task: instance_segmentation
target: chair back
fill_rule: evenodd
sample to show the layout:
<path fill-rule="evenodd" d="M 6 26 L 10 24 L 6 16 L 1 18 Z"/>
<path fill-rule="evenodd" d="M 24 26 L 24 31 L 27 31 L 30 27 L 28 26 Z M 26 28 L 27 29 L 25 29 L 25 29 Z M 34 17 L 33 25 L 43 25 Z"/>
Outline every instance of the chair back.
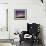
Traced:
<path fill-rule="evenodd" d="M 32 35 L 32 34 L 36 35 L 39 34 L 40 30 L 40 24 L 33 23 L 31 24 L 27 23 L 27 27 L 28 33 Z"/>

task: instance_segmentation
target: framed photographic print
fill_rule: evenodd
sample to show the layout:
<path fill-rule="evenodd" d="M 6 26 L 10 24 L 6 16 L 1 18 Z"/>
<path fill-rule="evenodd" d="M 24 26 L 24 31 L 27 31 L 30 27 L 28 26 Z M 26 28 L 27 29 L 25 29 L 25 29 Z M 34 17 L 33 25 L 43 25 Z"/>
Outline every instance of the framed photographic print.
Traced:
<path fill-rule="evenodd" d="M 27 9 L 14 9 L 14 19 L 19 20 L 26 20 L 27 18 Z"/>

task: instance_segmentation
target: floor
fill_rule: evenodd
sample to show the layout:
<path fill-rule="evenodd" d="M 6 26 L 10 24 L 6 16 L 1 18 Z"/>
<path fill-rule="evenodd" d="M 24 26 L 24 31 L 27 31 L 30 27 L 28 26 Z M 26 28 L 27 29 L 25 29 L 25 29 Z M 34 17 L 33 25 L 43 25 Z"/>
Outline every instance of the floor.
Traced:
<path fill-rule="evenodd" d="M 15 46 L 17 45 L 13 45 L 10 43 L 0 43 L 0 46 Z M 30 46 L 30 44 L 22 43 L 24 44 L 18 45 L 16 46 Z M 43 46 L 41 45 L 32 45 L 35 46 Z"/>
<path fill-rule="evenodd" d="M 32 43 L 30 43 L 22 42 L 21 45 L 18 46 L 31 46 L 30 44 Z M 41 44 L 35 44 L 33 46 L 44 46 Z"/>
<path fill-rule="evenodd" d="M 22 41 L 24 42 L 21 42 L 21 45 L 18 43 L 17 44 L 17 46 L 27 46 L 31 46 L 30 43 L 26 42 Z M 16 46 L 16 44 L 14 45 L 13 45 L 10 43 L 0 43 L 0 46 Z M 34 44 L 33 46 L 43 46 L 40 44 L 41 45 L 35 44 L 37 45 Z"/>
<path fill-rule="evenodd" d="M 12 44 L 10 43 L 0 43 L 0 46 L 12 46 Z"/>

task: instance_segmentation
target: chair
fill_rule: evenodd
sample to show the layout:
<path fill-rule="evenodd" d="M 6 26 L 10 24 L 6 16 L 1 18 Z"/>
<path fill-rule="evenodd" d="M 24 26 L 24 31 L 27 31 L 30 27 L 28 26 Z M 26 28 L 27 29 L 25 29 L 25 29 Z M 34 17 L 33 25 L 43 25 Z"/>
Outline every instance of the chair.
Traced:
<path fill-rule="evenodd" d="M 38 42 L 39 44 L 39 38 L 40 28 L 40 24 L 33 23 L 31 24 L 27 23 L 27 31 L 22 31 L 22 34 L 18 35 L 20 36 L 20 45 L 22 41 L 25 41 L 24 35 L 27 34 L 31 35 L 32 36 L 29 41 L 31 41 L 32 46 L 34 42 Z M 28 39 L 27 37 L 26 41 Z"/>

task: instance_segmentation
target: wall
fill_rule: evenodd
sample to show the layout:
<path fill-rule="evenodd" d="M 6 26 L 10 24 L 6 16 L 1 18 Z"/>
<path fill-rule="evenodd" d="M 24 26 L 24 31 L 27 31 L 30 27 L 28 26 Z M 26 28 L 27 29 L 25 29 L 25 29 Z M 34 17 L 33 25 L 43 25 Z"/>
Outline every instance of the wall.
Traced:
<path fill-rule="evenodd" d="M 7 14 L 8 4 L 4 4 L 8 2 L 6 0 L 2 1 L 4 0 L 0 0 L 0 39 L 9 39 L 9 32 L 6 31 L 7 29 L 6 30 L 7 26 Z"/>
<path fill-rule="evenodd" d="M 0 0 L 0 3 L 8 3 L 8 0 Z"/>
<path fill-rule="evenodd" d="M 3 28 L 3 30 L 2 31 L 0 30 L 0 39 L 9 39 L 9 31 L 7 32 L 7 31 L 3 31 L 6 30 L 6 20 L 7 18 L 6 18 L 7 17 L 7 14 L 6 14 L 6 9 L 8 9 L 8 5 L 6 4 L 5 3 L 9 2 L 7 0 L 0 0 L 0 28 Z M 0 43 L 0 46 L 12 46 L 11 43 Z M 4 4 L 3 4 L 4 3 Z"/>
<path fill-rule="evenodd" d="M 6 0 L 0 0 L 1 3 L 3 1 L 3 4 L 4 2 L 10 2 L 8 3 L 9 6 L 8 7 L 9 9 L 8 9 L 9 11 L 8 11 L 8 20 L 9 22 L 8 22 L 8 29 L 10 33 L 11 38 L 13 38 L 13 34 L 17 29 L 20 33 L 22 30 L 27 30 L 27 23 L 33 23 L 33 22 L 40 23 L 42 26 L 43 28 L 44 41 L 46 45 L 46 37 L 45 34 L 46 34 L 46 16 L 45 16 L 45 3 L 43 5 L 40 0 L 9 0 L 9 1 L 6 1 Z M 14 9 L 27 9 L 27 20 L 14 20 Z M 45 2 L 45 1 L 44 2 Z"/>
<path fill-rule="evenodd" d="M 32 22 L 36 23 L 40 23 L 42 26 L 43 33 L 45 45 L 46 43 L 46 35 L 45 37 L 46 31 L 46 22 L 45 9 L 45 4 L 42 4 L 40 0 L 10 0 L 9 3 L 9 30 L 11 33 L 10 32 L 11 38 L 13 38 L 13 34 L 17 29 L 20 33 L 22 30 L 27 30 L 27 23 L 34 23 Z M 27 9 L 27 20 L 14 20 L 14 9 Z M 44 0 L 44 2 L 45 2 L 45 1 Z"/>
<path fill-rule="evenodd" d="M 36 23 L 34 22 L 39 23 L 44 26 L 45 26 L 45 23 L 44 23 L 46 19 L 46 17 L 44 11 L 44 6 L 41 2 L 40 0 L 10 0 L 9 3 L 9 29 L 11 33 L 11 34 L 17 30 L 19 31 L 26 30 L 27 30 L 27 23 L 34 23 L 32 22 Z M 14 9 L 27 9 L 27 20 L 14 20 Z M 43 21 L 44 21 L 44 22 L 43 23 Z"/>

